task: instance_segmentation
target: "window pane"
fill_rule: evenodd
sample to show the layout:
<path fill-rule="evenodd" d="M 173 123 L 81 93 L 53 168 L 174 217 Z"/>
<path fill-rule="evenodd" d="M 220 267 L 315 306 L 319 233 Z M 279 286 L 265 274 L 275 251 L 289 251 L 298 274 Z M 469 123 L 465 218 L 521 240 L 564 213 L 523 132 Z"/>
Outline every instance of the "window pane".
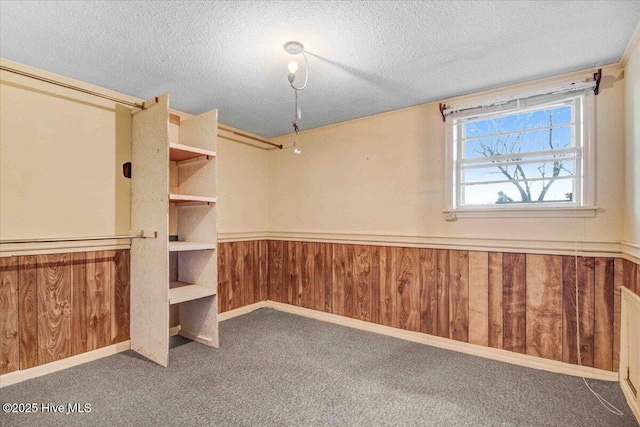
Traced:
<path fill-rule="evenodd" d="M 584 171 L 585 163 L 583 145 L 589 142 L 589 136 L 581 127 L 588 118 L 583 115 L 583 94 L 551 94 L 515 100 L 504 100 L 504 112 L 499 112 L 497 104 L 491 105 L 483 111 L 482 107 L 475 108 L 466 117 L 461 114 L 452 120 L 453 154 L 453 206 L 463 207 L 504 205 L 515 206 L 522 204 L 533 206 L 543 206 L 548 203 L 578 205 L 582 203 L 583 198 L 582 191 L 584 175 L 590 171 Z"/>
<path fill-rule="evenodd" d="M 571 113 L 572 105 L 568 104 L 520 113 L 478 119 L 467 121 L 464 125 L 465 138 L 474 138 L 509 131 L 522 131 L 528 129 L 543 127 L 556 126 L 571 123 Z"/>
<path fill-rule="evenodd" d="M 563 160 L 561 161 L 552 161 L 533 163 L 528 163 L 517 165 L 508 165 L 492 166 L 477 168 L 463 168 L 461 172 L 461 183 L 466 184 L 478 182 L 483 182 L 502 181 L 509 182 L 515 180 L 538 180 L 543 178 L 562 177 L 571 176 L 575 174 L 575 160 Z"/>
<path fill-rule="evenodd" d="M 529 187 L 530 197 L 523 182 L 519 184 L 522 191 L 512 182 L 472 185 L 469 186 L 465 185 L 461 186 L 461 195 L 463 199 L 462 206 L 485 205 L 505 204 L 514 205 L 526 203 L 542 204 L 546 202 L 571 202 L 573 197 L 574 190 L 573 188 L 575 179 L 558 179 L 548 186 L 543 198 L 539 200 L 542 195 L 543 190 L 550 181 L 537 181 L 528 183 Z"/>
<path fill-rule="evenodd" d="M 477 158 L 514 153 L 522 153 L 560 149 L 571 147 L 572 143 L 572 126 L 567 126 L 541 130 L 529 131 L 516 131 L 512 132 L 508 129 L 503 132 L 510 132 L 497 135 L 489 135 L 483 138 L 477 139 L 468 139 L 463 142 L 464 146 L 464 152 L 463 154 L 465 158 Z"/>

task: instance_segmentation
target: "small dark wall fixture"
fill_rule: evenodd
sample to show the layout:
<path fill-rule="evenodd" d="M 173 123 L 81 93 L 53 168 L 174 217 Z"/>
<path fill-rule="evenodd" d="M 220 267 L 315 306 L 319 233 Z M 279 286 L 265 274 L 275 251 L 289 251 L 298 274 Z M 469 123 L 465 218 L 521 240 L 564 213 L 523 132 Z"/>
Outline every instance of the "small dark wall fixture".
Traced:
<path fill-rule="evenodd" d="M 122 165 L 123 170 L 123 174 L 125 178 L 131 178 L 132 168 L 131 162 L 127 162 Z"/>

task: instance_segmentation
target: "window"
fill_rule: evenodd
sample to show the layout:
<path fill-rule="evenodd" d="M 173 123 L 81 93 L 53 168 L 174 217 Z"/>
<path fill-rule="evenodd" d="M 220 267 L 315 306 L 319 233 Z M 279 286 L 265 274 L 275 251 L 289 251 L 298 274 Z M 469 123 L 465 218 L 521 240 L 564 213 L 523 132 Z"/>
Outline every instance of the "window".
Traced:
<path fill-rule="evenodd" d="M 591 115 L 590 96 L 582 92 L 547 94 L 512 100 L 486 107 L 468 108 L 452 115 L 448 125 L 449 165 L 448 175 L 449 203 L 447 213 L 459 216 L 538 216 L 545 210 L 546 216 L 567 215 L 593 216 L 594 212 L 592 191 L 593 157 L 591 151 Z"/>

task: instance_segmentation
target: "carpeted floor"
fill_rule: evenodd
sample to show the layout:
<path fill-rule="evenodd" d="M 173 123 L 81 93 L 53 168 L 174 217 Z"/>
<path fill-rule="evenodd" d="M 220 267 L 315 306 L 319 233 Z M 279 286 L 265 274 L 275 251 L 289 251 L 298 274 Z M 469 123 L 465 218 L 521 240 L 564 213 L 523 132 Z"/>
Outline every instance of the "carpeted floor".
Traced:
<path fill-rule="evenodd" d="M 590 381 L 594 388 L 625 412 L 623 417 L 615 416 L 604 409 L 584 386 L 581 378 L 543 372 L 431 347 L 266 309 L 220 323 L 221 348 L 213 349 L 178 338 L 174 340 L 169 368 L 162 368 L 130 351 L 1 389 L 0 402 L 31 402 L 55 404 L 91 403 L 91 413 L 0 414 L 0 426 L 66 425 L 101 426 L 125 425 L 148 426 L 188 425 L 243 426 L 265 425 L 294 426 L 326 425 L 335 426 L 407 425 L 438 426 L 637 426 L 617 382 Z"/>

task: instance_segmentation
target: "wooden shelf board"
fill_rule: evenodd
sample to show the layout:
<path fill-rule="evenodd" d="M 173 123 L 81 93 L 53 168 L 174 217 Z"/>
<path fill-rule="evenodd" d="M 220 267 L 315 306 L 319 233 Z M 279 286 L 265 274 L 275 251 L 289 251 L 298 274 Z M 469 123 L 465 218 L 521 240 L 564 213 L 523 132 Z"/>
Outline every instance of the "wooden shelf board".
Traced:
<path fill-rule="evenodd" d="M 198 250 L 211 250 L 216 249 L 216 244 L 211 242 L 205 242 L 183 241 L 173 241 L 169 242 L 169 252 L 187 251 Z"/>
<path fill-rule="evenodd" d="M 193 159 L 205 156 L 211 157 L 215 157 L 216 153 L 215 151 L 198 148 L 176 143 L 169 143 L 170 153 L 170 160 L 179 162 L 181 161 Z"/>
<path fill-rule="evenodd" d="M 198 196 L 179 194 L 169 194 L 169 199 L 170 203 L 190 203 L 194 202 L 209 203 L 216 203 L 216 197 L 208 197 Z"/>
<path fill-rule="evenodd" d="M 171 305 L 201 298 L 212 296 L 216 294 L 215 289 L 199 285 L 182 282 L 171 282 L 171 287 L 169 290 L 169 302 Z"/>

